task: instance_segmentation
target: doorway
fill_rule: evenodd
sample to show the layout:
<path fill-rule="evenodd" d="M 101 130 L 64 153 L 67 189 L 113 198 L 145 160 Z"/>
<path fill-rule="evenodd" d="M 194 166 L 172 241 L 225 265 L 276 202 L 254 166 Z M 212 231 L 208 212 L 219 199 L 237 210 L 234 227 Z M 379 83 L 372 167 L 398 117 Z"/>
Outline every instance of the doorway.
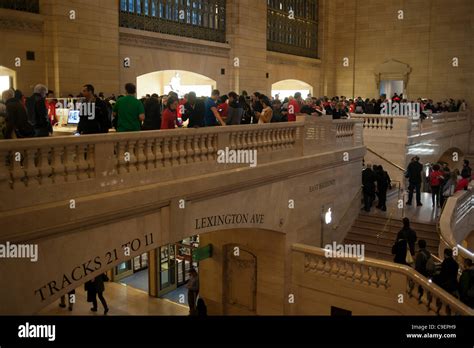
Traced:
<path fill-rule="evenodd" d="M 223 285 L 224 289 L 223 296 L 223 305 L 224 315 L 256 315 L 257 259 L 255 255 L 239 246 L 239 252 L 237 257 L 235 254 L 235 245 L 227 245 L 224 249 L 224 270 Z"/>
<path fill-rule="evenodd" d="M 380 84 L 380 95 L 384 95 L 385 94 L 390 100 L 395 93 L 400 96 L 400 95 L 404 93 L 404 81 L 402 80 L 382 80 Z"/>

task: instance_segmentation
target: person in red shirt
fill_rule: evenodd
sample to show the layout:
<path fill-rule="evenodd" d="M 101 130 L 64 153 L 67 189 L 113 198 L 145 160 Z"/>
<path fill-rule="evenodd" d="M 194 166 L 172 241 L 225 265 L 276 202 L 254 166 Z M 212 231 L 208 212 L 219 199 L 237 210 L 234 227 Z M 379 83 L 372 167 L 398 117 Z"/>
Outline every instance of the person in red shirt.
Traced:
<path fill-rule="evenodd" d="M 440 165 L 436 164 L 432 166 L 432 171 L 429 176 L 430 183 L 432 195 L 432 204 L 434 208 L 436 205 L 440 208 L 440 189 L 442 182 L 444 179 L 444 175 L 442 171 L 440 171 Z"/>
<path fill-rule="evenodd" d="M 288 103 L 288 122 L 295 122 L 296 120 L 296 114 L 300 113 L 301 106 L 303 103 L 302 97 L 300 92 L 296 92 L 293 99 Z"/>
<path fill-rule="evenodd" d="M 166 108 L 163 110 L 162 115 L 161 129 L 175 129 L 177 120 L 177 116 L 178 100 L 176 97 L 172 96 L 167 99 L 167 101 Z"/>
<path fill-rule="evenodd" d="M 45 99 L 46 109 L 47 107 L 48 113 L 48 117 L 50 121 L 52 126 L 53 126 L 58 123 L 58 121 L 56 113 L 56 108 L 57 100 L 52 98 L 54 98 L 54 92 L 50 90 L 49 90 L 47 95 L 47 99 Z"/>
<path fill-rule="evenodd" d="M 459 180 L 458 181 L 454 192 L 462 191 L 463 190 L 467 190 L 469 183 L 469 178 L 465 177 L 466 178 L 462 178 Z"/>
<path fill-rule="evenodd" d="M 228 97 L 229 96 L 225 95 L 220 97 L 220 103 L 217 108 L 220 115 L 223 120 L 225 121 L 227 120 L 229 107 L 228 102 L 227 104 Z"/>

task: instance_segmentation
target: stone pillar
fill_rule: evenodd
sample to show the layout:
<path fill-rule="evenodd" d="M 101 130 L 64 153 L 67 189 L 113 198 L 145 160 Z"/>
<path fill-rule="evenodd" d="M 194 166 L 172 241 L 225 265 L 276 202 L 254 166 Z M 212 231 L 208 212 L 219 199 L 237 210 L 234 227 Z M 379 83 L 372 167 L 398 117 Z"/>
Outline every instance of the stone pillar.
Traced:
<path fill-rule="evenodd" d="M 44 18 L 44 40 L 46 67 L 46 85 L 55 91 L 56 96 L 66 96 L 70 93 L 75 95 L 79 93 L 83 85 L 88 83 L 93 84 L 97 93 L 101 91 L 106 94 L 117 93 L 119 89 L 119 35 L 118 30 L 119 6 L 118 1 L 80 2 L 69 0 L 40 0 L 40 12 Z"/>
<path fill-rule="evenodd" d="M 230 88 L 241 94 L 244 89 L 250 94 L 256 91 L 269 95 L 271 87 L 266 76 L 267 62 L 266 39 L 267 27 L 267 5 L 266 1 L 239 0 L 240 1 L 227 0 L 227 20 L 226 37 L 231 47 L 230 58 L 230 70 L 228 73 L 230 76 Z M 234 65 L 238 62 L 238 66 Z"/>

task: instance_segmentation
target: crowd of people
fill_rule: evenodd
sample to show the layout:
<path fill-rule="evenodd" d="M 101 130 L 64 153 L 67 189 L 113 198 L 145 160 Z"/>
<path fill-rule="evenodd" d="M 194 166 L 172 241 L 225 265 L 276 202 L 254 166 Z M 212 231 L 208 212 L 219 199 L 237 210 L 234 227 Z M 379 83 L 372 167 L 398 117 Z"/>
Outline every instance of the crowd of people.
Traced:
<path fill-rule="evenodd" d="M 408 198 L 406 205 L 411 206 L 413 202 L 413 197 L 415 196 L 417 206 L 422 206 L 421 193 L 423 180 L 427 181 L 426 182 L 432 197 L 432 207 L 443 207 L 445 201 L 456 192 L 463 190 L 467 190 L 472 178 L 472 171 L 469 160 L 464 160 L 463 165 L 461 170 L 457 169 L 451 170 L 447 163 L 435 163 L 430 165 L 429 172 L 424 179 L 423 166 L 420 162 L 420 158 L 416 155 L 412 159 L 405 172 L 405 176 L 408 181 Z M 378 203 L 376 208 L 386 211 L 387 192 L 391 187 L 391 178 L 381 165 L 372 165 L 368 162 L 362 172 L 362 181 L 364 208 L 369 213 L 374 203 L 378 197 Z"/>
<path fill-rule="evenodd" d="M 180 98 L 175 91 L 161 96 L 157 94 L 147 95 L 140 99 L 136 99 L 136 85 L 127 82 L 124 95 L 105 97 L 103 92 L 96 94 L 94 87 L 90 84 L 84 85 L 78 96 L 69 95 L 72 105 L 83 104 L 77 129 L 77 134 L 89 134 L 106 133 L 113 127 L 119 132 L 148 130 L 171 129 L 187 126 L 188 128 L 296 121 L 296 115 L 301 114 L 317 116 L 327 115 L 335 119 L 351 118 L 351 114 L 380 114 L 386 102 L 403 103 L 408 101 L 401 95 L 394 94 L 392 98 L 388 98 L 384 95 L 377 99 L 361 98 L 350 99 L 344 96 L 328 97 L 313 97 L 309 95 L 304 99 L 299 91 L 292 96 L 280 101 L 279 95 L 272 97 L 256 92 L 250 95 L 244 90 L 240 95 L 233 91 L 223 96 L 218 90 L 213 90 L 210 97 L 198 97 L 193 91 Z M 18 90 L 9 89 L 3 92 L 0 104 L 0 139 L 52 136 L 53 128 L 59 121 L 56 110 L 58 104 L 53 91 L 40 84 L 34 87 L 33 94 L 27 98 Z M 463 111 L 468 107 L 463 99 L 455 102 L 452 98 L 435 104 L 431 99 L 418 99 L 423 118 L 429 113 Z"/>
<path fill-rule="evenodd" d="M 446 199 L 458 191 L 467 190 L 472 177 L 472 171 L 468 160 L 464 160 L 461 171 L 457 169 L 451 171 L 447 163 L 436 163 L 431 165 L 426 179 L 432 195 L 432 205 L 434 208 L 443 206 Z M 411 159 L 404 176 L 408 179 L 409 184 L 408 188 L 409 192 L 409 197 L 406 204 L 411 206 L 415 191 L 416 197 L 417 206 L 422 206 L 421 197 L 421 190 L 423 166 L 420 162 L 420 158 L 416 156 Z"/>
<path fill-rule="evenodd" d="M 454 259 L 453 250 L 448 248 L 444 250 L 444 257 L 441 264 L 437 264 L 427 247 L 427 241 L 422 239 L 418 240 L 416 232 L 410 226 L 410 220 L 404 217 L 402 229 L 398 232 L 395 243 L 392 248 L 392 254 L 394 254 L 394 262 L 400 264 L 407 265 L 415 268 L 417 272 L 430 279 L 436 284 L 454 296 L 458 298 L 464 303 L 474 309 L 474 266 L 472 260 L 467 258 L 463 260 L 463 271 L 458 280 L 459 263 Z M 424 292 L 421 287 L 418 289 L 420 297 Z M 418 251 L 414 250 L 417 243 Z"/>

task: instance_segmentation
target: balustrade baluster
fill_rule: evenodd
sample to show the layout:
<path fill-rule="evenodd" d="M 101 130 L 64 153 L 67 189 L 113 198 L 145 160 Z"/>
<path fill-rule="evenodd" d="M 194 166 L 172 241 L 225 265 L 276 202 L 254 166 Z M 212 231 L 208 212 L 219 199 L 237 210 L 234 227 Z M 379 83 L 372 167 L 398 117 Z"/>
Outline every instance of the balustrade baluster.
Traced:
<path fill-rule="evenodd" d="M 76 145 L 66 146 L 65 151 L 64 159 L 65 177 L 67 182 L 74 182 L 78 180 L 77 172 Z"/>
<path fill-rule="evenodd" d="M 136 142 L 135 147 L 137 155 L 137 163 L 136 167 L 139 172 L 142 172 L 147 170 L 147 156 L 145 155 L 146 147 L 146 140 L 142 139 L 141 139 Z"/>
<path fill-rule="evenodd" d="M 77 176 L 78 180 L 86 179 L 89 178 L 89 165 L 86 160 L 87 152 L 88 145 L 84 144 L 80 144 L 75 147 L 76 153 L 75 153 L 77 168 Z"/>
<path fill-rule="evenodd" d="M 186 136 L 185 139 L 185 148 L 186 156 L 185 154 L 186 159 L 186 163 L 190 164 L 195 162 L 193 144 L 193 136 Z"/>
<path fill-rule="evenodd" d="M 145 169 L 148 171 L 153 169 L 157 167 L 156 166 L 154 155 L 152 151 L 153 141 L 152 139 L 147 139 L 145 142 L 144 147 L 144 151 Z"/>
<path fill-rule="evenodd" d="M 214 156 L 217 150 L 216 148 L 217 140 L 217 134 L 212 134 L 207 137 L 208 159 L 208 161 L 212 161 L 215 160 L 215 156 Z"/>
<path fill-rule="evenodd" d="M 171 167 L 172 165 L 171 156 L 172 158 L 172 153 L 170 149 L 171 144 L 171 140 L 169 137 L 165 137 L 163 140 L 163 166 L 166 167 Z"/>
<path fill-rule="evenodd" d="M 164 165 L 164 145 L 163 138 L 155 138 L 152 148 L 154 154 L 155 162 L 155 168 L 159 169 L 163 167 Z"/>
<path fill-rule="evenodd" d="M 182 165 L 187 163 L 186 155 L 187 155 L 185 146 L 186 144 L 186 136 L 180 136 L 178 140 L 177 147 L 178 154 L 179 158 L 179 164 Z"/>
<path fill-rule="evenodd" d="M 6 152 L 7 155 L 6 158 L 7 163 L 5 163 L 7 173 L 7 178 L 10 182 L 11 188 L 16 188 L 28 185 L 27 184 L 27 177 L 24 166 L 25 166 L 25 151 L 12 151 L 10 152 Z"/>
<path fill-rule="evenodd" d="M 25 165 L 27 180 L 27 185 L 30 187 L 35 187 L 39 186 L 40 182 L 40 173 L 39 168 L 37 165 L 39 153 L 38 155 L 39 150 L 36 148 L 32 149 L 26 149 L 25 152 L 26 157 L 25 160 Z"/>
<path fill-rule="evenodd" d="M 52 174 L 52 169 L 49 159 L 51 155 L 51 148 L 46 147 L 38 148 L 37 157 L 37 163 L 39 183 L 41 185 L 45 185 L 53 182 Z"/>
<path fill-rule="evenodd" d="M 202 162 L 206 162 L 207 160 L 207 155 L 208 151 L 206 143 L 207 143 L 207 136 L 209 135 L 204 135 L 204 134 L 200 136 L 200 144 L 201 156 L 201 160 Z"/>
<path fill-rule="evenodd" d="M 198 162 L 202 161 L 201 155 L 200 144 L 200 139 L 199 135 L 194 135 L 193 138 L 194 157 L 194 162 Z"/>

